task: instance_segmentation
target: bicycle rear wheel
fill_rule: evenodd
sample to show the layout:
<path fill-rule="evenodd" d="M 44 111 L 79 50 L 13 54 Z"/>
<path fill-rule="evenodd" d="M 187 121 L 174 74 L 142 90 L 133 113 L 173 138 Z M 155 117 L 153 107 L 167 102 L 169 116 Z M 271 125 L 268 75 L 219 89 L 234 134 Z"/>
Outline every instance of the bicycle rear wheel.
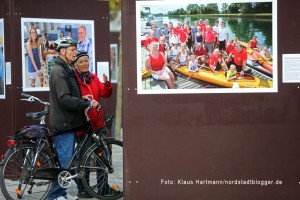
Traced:
<path fill-rule="evenodd" d="M 94 196 L 95 198 L 102 199 L 106 200 L 117 199 L 123 196 L 123 144 L 121 141 L 111 140 L 107 140 L 107 149 L 102 145 L 94 144 L 89 148 L 85 154 L 81 163 L 82 182 L 87 192 Z M 109 169 L 108 165 L 113 169 Z"/>
<path fill-rule="evenodd" d="M 36 171 L 39 169 L 48 168 L 53 168 L 53 163 L 46 152 L 42 151 L 39 156 L 35 167 L 31 170 L 31 163 L 35 154 L 35 145 L 31 144 L 24 144 L 11 148 L 6 156 L 4 161 L 0 168 L 0 186 L 4 196 L 7 200 L 26 199 L 26 200 L 37 199 L 41 200 L 46 199 L 49 193 L 52 186 L 53 182 L 50 177 L 49 173 Z"/>

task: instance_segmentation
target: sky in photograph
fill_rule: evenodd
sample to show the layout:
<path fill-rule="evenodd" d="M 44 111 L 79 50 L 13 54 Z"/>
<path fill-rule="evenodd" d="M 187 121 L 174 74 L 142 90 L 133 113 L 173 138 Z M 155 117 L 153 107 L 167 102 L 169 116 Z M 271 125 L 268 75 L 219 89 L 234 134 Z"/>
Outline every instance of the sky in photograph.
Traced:
<path fill-rule="evenodd" d="M 156 5 L 142 6 L 142 8 L 145 7 L 150 7 L 150 10 L 152 14 L 156 14 L 160 13 L 167 14 L 167 12 L 176 10 L 182 8 L 186 9 L 186 8 L 188 4 L 178 4 L 172 5 L 168 4 L 167 6 L 160 5 Z M 218 5 L 220 11 L 220 9 L 222 4 L 220 3 Z M 147 10 L 143 9 L 140 11 L 147 12 L 148 12 Z M 198 5 L 200 5 L 199 3 Z M 206 5 L 205 3 L 204 5 Z"/>

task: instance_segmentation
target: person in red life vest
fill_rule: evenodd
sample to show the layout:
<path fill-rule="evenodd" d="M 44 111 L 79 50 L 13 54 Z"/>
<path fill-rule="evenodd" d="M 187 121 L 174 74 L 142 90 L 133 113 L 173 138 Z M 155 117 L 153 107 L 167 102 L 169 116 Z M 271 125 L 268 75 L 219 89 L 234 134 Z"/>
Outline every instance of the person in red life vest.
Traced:
<path fill-rule="evenodd" d="M 104 82 L 102 83 L 97 76 L 89 71 L 89 57 L 87 52 L 78 52 L 75 59 L 74 63 L 75 69 L 75 74 L 77 78 L 81 92 L 81 95 L 89 98 L 89 101 L 94 100 L 100 102 L 100 97 L 107 98 L 111 96 L 112 92 L 112 84 L 108 80 L 107 76 L 103 73 L 103 78 Z M 104 134 L 107 132 L 106 125 L 104 118 L 104 112 L 102 109 L 98 110 L 96 108 L 92 108 L 89 112 L 88 115 L 90 119 L 92 126 L 93 130 L 98 134 Z M 108 185 L 107 181 L 107 177 L 103 176 L 101 171 L 97 169 L 97 184 L 102 183 L 106 183 L 107 191 L 104 192 L 108 194 L 118 192 L 113 189 Z M 77 183 L 78 193 L 78 197 L 83 198 L 93 198 L 85 189 L 80 179 Z M 80 160 L 88 147 L 92 145 L 93 140 L 88 140 L 86 145 L 84 145 L 79 157 Z M 77 142 L 80 142 L 85 131 L 77 131 Z M 88 175 L 89 173 L 88 171 L 84 172 Z"/>
<path fill-rule="evenodd" d="M 234 45 L 234 41 L 232 40 L 231 39 L 226 47 L 226 53 L 229 54 L 231 53 L 235 46 Z"/>
<path fill-rule="evenodd" d="M 202 33 L 203 31 L 203 34 L 206 30 L 206 24 L 202 22 L 204 21 L 201 19 L 200 19 L 198 24 L 196 25 L 200 27 Z"/>
<path fill-rule="evenodd" d="M 233 64 L 236 65 L 237 72 L 240 73 L 241 76 L 244 76 L 244 72 L 246 68 L 247 58 L 247 53 L 245 49 L 243 48 L 242 47 L 240 43 L 237 43 L 235 46 L 235 47 L 229 55 L 227 59 L 226 58 L 226 63 L 229 65 Z M 233 54 L 234 56 L 234 58 L 232 60 L 231 57 Z M 231 58 L 231 62 L 230 60 Z"/>
<path fill-rule="evenodd" d="M 257 36 L 254 35 L 252 39 L 252 40 L 249 41 L 248 45 L 248 49 L 256 49 L 260 50 L 260 44 L 258 40 L 257 41 Z"/>
<path fill-rule="evenodd" d="M 214 48 L 213 54 L 210 56 L 209 65 L 210 68 L 213 73 L 219 73 L 218 71 L 222 69 L 225 69 L 227 66 L 225 62 L 220 54 L 219 50 L 217 47 L 215 50 Z"/>
<path fill-rule="evenodd" d="M 159 52 L 163 53 L 166 58 L 168 55 L 169 48 L 166 42 L 166 40 L 164 36 L 161 36 L 159 40 Z"/>
<path fill-rule="evenodd" d="M 211 27 L 209 24 L 206 28 L 206 32 L 204 33 L 205 47 L 210 55 L 211 54 L 213 53 L 213 47 L 215 39 L 215 36 L 212 30 L 211 31 Z"/>
<path fill-rule="evenodd" d="M 187 30 L 185 29 L 183 23 L 182 25 L 181 23 L 180 28 L 178 32 L 179 38 L 179 42 L 182 43 L 186 43 L 187 39 Z"/>
<path fill-rule="evenodd" d="M 179 32 L 181 28 L 181 24 L 182 23 L 178 22 L 176 27 L 175 28 L 175 33 L 178 34 L 179 34 Z"/>
<path fill-rule="evenodd" d="M 200 42 L 201 43 L 196 43 L 196 44 L 193 51 L 195 55 L 200 56 L 205 56 L 206 57 L 207 56 L 207 52 L 202 43 Z"/>
<path fill-rule="evenodd" d="M 210 28 L 213 33 L 213 28 L 214 27 L 210 26 L 209 22 L 209 20 L 207 19 L 205 19 L 204 22 L 203 26 L 202 24 L 203 32 L 206 32 L 207 30 L 207 26 L 209 26 L 211 27 Z"/>
<path fill-rule="evenodd" d="M 150 51 L 149 46 L 152 42 L 159 42 L 159 39 L 155 37 L 155 32 L 153 31 L 151 31 L 149 37 L 145 42 L 144 44 L 144 48 L 148 51 Z"/>
<path fill-rule="evenodd" d="M 171 34 L 172 30 L 176 30 L 175 29 L 173 25 L 173 22 L 169 22 L 169 28 L 168 28 Z"/>
<path fill-rule="evenodd" d="M 157 80 L 160 80 L 165 81 L 169 89 L 175 89 L 174 80 L 174 76 L 170 69 L 167 66 L 167 60 L 163 53 L 159 52 L 158 49 L 158 43 L 152 42 L 149 47 L 150 48 L 150 52 L 148 56 L 145 61 L 145 68 L 151 73 L 153 78 Z"/>
<path fill-rule="evenodd" d="M 195 55 L 196 55 L 198 60 L 200 59 L 202 60 L 200 60 L 202 64 L 204 62 L 205 62 L 208 55 L 207 56 L 207 52 L 205 48 L 204 48 L 202 43 L 197 43 L 194 48 L 194 51 L 193 51 Z"/>

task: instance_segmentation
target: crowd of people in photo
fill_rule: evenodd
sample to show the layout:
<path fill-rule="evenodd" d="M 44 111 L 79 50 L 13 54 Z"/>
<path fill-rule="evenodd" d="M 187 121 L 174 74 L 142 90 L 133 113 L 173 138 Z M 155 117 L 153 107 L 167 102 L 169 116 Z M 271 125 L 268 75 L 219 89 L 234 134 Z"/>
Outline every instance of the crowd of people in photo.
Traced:
<path fill-rule="evenodd" d="M 240 74 L 239 78 L 243 78 L 246 69 L 247 57 L 247 49 L 254 49 L 260 52 L 262 58 L 268 61 L 272 59 L 268 44 L 261 48 L 260 43 L 254 34 L 253 38 L 248 42 L 248 46 L 242 46 L 237 37 L 229 38 L 229 33 L 224 22 L 220 22 L 216 19 L 214 26 L 210 25 L 208 18 L 204 20 L 200 19 L 199 21 L 195 21 L 192 26 L 188 20 L 184 23 L 178 22 L 175 26 L 173 22 L 165 23 L 161 29 L 157 27 L 155 23 L 152 23 L 150 32 L 146 36 L 144 46 L 149 55 L 146 59 L 146 68 L 152 75 L 154 79 L 166 81 L 169 89 L 174 88 L 174 81 L 177 77 L 176 72 L 176 68 L 183 66 L 188 66 L 190 72 L 197 72 L 200 68 L 205 67 L 212 72 L 217 74 L 220 70 L 233 71 L 226 74 L 227 81 L 231 81 L 235 77 L 236 73 Z M 163 56 L 165 61 L 158 66 L 157 61 L 158 57 L 152 55 L 155 50 L 150 48 L 157 48 L 159 55 Z M 166 67 L 173 74 L 167 76 L 160 72 L 166 71 Z M 154 43 L 157 45 L 152 45 Z"/>

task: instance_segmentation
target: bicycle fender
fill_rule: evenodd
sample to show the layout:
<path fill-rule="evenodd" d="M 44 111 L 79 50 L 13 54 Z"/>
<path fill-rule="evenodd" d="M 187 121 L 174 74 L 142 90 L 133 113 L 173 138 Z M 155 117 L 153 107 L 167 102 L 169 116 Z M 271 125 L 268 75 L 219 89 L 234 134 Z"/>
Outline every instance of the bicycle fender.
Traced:
<path fill-rule="evenodd" d="M 105 141 L 115 141 L 117 140 L 113 137 L 109 137 L 105 138 Z"/>
<path fill-rule="evenodd" d="M 8 154 L 12 151 L 13 151 L 15 147 L 10 147 L 6 152 L 4 155 L 4 158 L 0 161 L 0 165 L 3 165 L 5 160 L 6 160 Z"/>

